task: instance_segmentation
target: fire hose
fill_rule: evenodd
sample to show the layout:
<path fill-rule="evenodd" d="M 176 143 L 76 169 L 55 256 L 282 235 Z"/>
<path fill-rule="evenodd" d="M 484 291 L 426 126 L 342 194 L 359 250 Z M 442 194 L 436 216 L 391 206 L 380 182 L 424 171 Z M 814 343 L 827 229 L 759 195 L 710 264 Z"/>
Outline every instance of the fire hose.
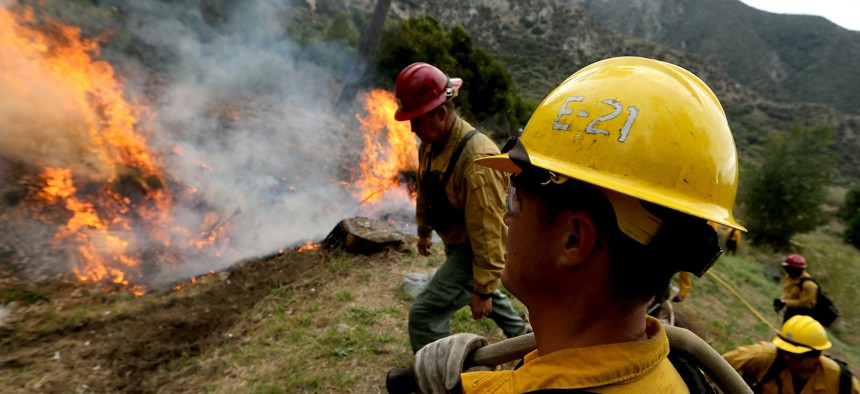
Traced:
<path fill-rule="evenodd" d="M 712 348 L 703 340 L 685 328 L 665 326 L 671 350 L 680 353 L 693 362 L 725 393 L 753 394 L 751 390 L 736 371 Z M 533 333 L 505 340 L 479 348 L 470 354 L 467 358 L 464 366 L 464 370 L 474 366 L 495 366 L 520 359 L 536 348 L 536 344 Z M 386 378 L 386 387 L 388 392 L 392 394 L 420 393 L 413 368 L 391 369 Z"/>

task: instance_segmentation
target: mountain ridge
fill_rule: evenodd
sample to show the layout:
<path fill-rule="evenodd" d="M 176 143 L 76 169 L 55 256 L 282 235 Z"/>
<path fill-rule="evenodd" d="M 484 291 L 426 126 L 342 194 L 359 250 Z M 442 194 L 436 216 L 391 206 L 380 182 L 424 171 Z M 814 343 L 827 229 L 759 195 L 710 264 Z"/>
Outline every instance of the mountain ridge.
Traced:
<path fill-rule="evenodd" d="M 839 183 L 847 183 L 858 179 L 860 160 L 854 152 L 860 151 L 860 116 L 843 112 L 827 104 L 810 101 L 778 101 L 765 96 L 730 76 L 728 72 L 695 54 L 636 37 L 617 33 L 579 4 L 550 0 L 486 0 L 464 1 L 442 0 L 430 3 L 409 0 L 393 3 L 389 15 L 389 22 L 411 17 L 431 15 L 447 28 L 459 23 L 471 32 L 476 44 L 484 47 L 510 70 L 523 96 L 541 99 L 573 72 L 595 61 L 614 56 L 643 56 L 671 62 L 689 70 L 704 80 L 715 92 L 726 110 L 741 155 L 750 162 L 755 163 L 766 136 L 788 130 L 792 124 L 810 125 L 829 124 L 834 128 L 833 149 L 837 156 L 836 178 Z M 365 7 L 372 7 L 373 0 L 348 2 L 353 6 L 363 3 Z M 743 4 L 733 0 L 700 0 L 705 1 L 720 1 L 727 4 Z M 651 18 L 661 18 L 656 12 Z M 646 4 L 650 0 L 638 0 Z"/>

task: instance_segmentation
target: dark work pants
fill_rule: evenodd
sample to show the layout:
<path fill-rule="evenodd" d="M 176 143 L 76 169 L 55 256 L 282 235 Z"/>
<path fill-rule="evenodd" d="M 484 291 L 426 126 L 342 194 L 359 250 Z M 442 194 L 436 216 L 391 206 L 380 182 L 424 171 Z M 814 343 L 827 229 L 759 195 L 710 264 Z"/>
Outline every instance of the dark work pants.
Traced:
<path fill-rule="evenodd" d="M 472 268 L 473 254 L 470 243 L 459 245 L 445 245 L 446 261 L 437 271 L 427 286 L 414 300 L 409 315 L 409 334 L 413 352 L 417 351 L 426 344 L 450 335 L 451 331 L 450 323 L 452 315 L 461 308 L 469 305 L 473 292 L 473 272 Z M 501 329 L 508 338 L 524 334 L 526 330 L 525 323 L 513 307 L 509 299 L 497 289 L 491 294 L 493 307 L 489 316 Z"/>

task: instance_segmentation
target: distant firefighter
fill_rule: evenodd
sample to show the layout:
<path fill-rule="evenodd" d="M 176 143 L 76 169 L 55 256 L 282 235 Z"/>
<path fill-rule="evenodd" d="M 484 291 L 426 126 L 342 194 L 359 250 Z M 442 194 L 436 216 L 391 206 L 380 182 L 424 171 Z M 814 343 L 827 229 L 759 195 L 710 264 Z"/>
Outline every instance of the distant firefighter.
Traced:
<path fill-rule="evenodd" d="M 739 230 L 732 228 L 728 228 L 726 235 L 726 255 L 736 255 L 737 251 L 737 247 L 740 242 L 741 237 L 741 233 Z"/>
<path fill-rule="evenodd" d="M 742 346 L 723 355 L 726 360 L 739 372 L 755 393 L 848 393 L 857 394 L 860 390 L 858 380 L 852 376 L 849 367 L 838 360 L 822 355 L 822 351 L 832 346 L 822 325 L 810 317 L 798 315 L 785 322 L 780 333 L 770 342 L 760 342 L 754 345 Z"/>
<path fill-rule="evenodd" d="M 778 312 L 785 307 L 784 322 L 796 315 L 810 315 L 810 311 L 815 305 L 819 288 L 818 284 L 812 279 L 811 275 L 805 270 L 808 266 L 804 257 L 798 254 L 791 254 L 781 263 L 788 277 L 782 291 L 782 297 L 774 300 L 774 309 Z"/>

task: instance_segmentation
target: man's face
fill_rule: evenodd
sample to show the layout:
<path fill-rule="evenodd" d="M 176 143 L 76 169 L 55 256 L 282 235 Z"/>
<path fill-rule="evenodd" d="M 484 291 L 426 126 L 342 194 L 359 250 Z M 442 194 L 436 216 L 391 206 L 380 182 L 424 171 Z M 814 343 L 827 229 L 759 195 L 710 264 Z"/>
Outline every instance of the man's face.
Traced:
<path fill-rule="evenodd" d="M 504 217 L 504 221 L 508 228 L 505 259 L 506 263 L 501 276 L 501 280 L 504 286 L 524 302 L 528 297 L 527 290 L 532 289 L 538 289 L 547 283 L 544 275 L 547 262 L 555 255 L 548 241 L 554 228 L 546 223 L 542 215 L 541 203 L 539 198 L 521 190 L 511 188 L 509 197 L 508 210 Z"/>
<path fill-rule="evenodd" d="M 788 366 L 792 371 L 801 376 L 809 376 L 814 372 L 820 362 L 820 351 L 812 351 L 801 354 L 796 354 L 782 351 L 782 353 L 787 362 Z"/>
<path fill-rule="evenodd" d="M 410 120 L 411 130 L 425 143 L 434 144 L 442 141 L 442 137 L 444 134 L 444 116 L 440 113 L 445 110 L 442 108 L 438 108 L 425 114 Z"/>
<path fill-rule="evenodd" d="M 785 266 L 784 269 L 789 277 L 793 278 L 797 278 L 802 275 L 804 269 L 800 268 L 791 266 Z"/>

